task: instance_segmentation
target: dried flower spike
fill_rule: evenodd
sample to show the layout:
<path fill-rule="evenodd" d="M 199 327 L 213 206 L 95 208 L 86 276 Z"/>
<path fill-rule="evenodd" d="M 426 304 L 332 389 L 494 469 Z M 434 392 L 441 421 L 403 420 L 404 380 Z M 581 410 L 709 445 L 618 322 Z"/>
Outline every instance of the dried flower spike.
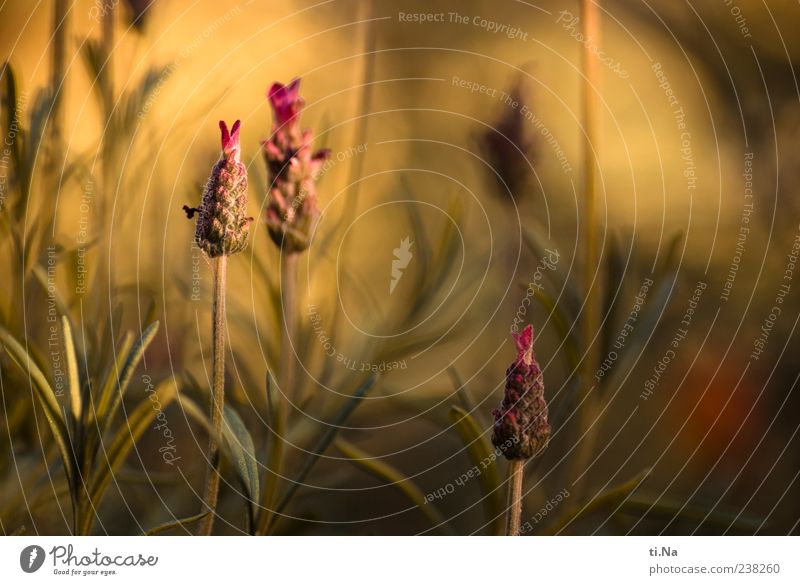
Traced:
<path fill-rule="evenodd" d="M 313 133 L 310 129 L 299 130 L 299 115 L 305 102 L 299 95 L 299 79 L 295 79 L 288 86 L 275 82 L 266 93 L 273 110 L 273 135 L 262 143 L 270 181 L 266 220 L 271 239 L 287 253 L 301 252 L 306 249 L 319 216 L 316 194 L 316 184 L 320 170 L 329 155 L 328 149 L 312 151 Z"/>
<path fill-rule="evenodd" d="M 520 73 L 506 91 L 508 98 L 503 101 L 501 114 L 492 128 L 487 129 L 478 135 L 478 146 L 492 169 L 497 180 L 497 190 L 493 192 L 506 202 L 519 201 L 529 190 L 525 186 L 533 172 L 531 166 L 534 162 L 537 146 L 531 130 L 532 100 L 527 74 Z"/>
<path fill-rule="evenodd" d="M 492 442 L 509 460 L 522 460 L 531 458 L 541 453 L 547 446 L 551 431 L 548 419 L 548 408 L 544 396 L 544 389 L 542 373 L 533 352 L 533 327 L 529 324 L 518 334 L 512 334 L 516 343 L 518 352 L 516 360 L 507 370 L 505 393 L 500 408 L 493 411 L 494 423 Z"/>
<path fill-rule="evenodd" d="M 253 219 L 247 216 L 247 173 L 245 165 L 240 161 L 240 142 L 239 137 L 240 123 L 238 119 L 229 131 L 224 121 L 220 121 L 222 157 L 213 168 L 204 192 L 201 207 L 195 208 L 183 207 L 189 219 L 198 214 L 195 238 L 198 245 L 209 257 L 227 256 L 245 249 L 249 227 Z"/>

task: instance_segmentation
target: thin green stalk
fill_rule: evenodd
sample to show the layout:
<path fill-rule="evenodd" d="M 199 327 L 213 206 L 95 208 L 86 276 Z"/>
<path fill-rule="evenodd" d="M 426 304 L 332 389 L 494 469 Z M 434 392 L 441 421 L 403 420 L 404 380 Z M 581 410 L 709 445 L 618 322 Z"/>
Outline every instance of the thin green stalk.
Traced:
<path fill-rule="evenodd" d="M 360 88 L 354 108 L 355 123 L 353 133 L 353 144 L 365 143 L 369 118 L 371 110 L 372 94 L 371 82 L 374 77 L 376 36 L 375 26 L 372 21 L 374 11 L 373 2 L 362 2 L 359 7 L 358 18 L 362 23 L 360 29 L 364 53 L 361 64 L 359 84 Z M 356 213 L 361 184 L 359 180 L 363 175 L 364 156 L 357 156 L 352 158 L 349 175 L 346 210 L 347 215 L 341 225 L 348 226 Z"/>
<path fill-rule="evenodd" d="M 209 439 L 209 445 L 207 455 L 209 463 L 205 488 L 204 499 L 205 507 L 210 513 L 202 519 L 198 525 L 197 535 L 210 535 L 216 513 L 220 480 L 219 467 L 219 440 L 222 435 L 224 400 L 225 316 L 227 256 L 223 255 L 216 258 L 214 262 L 214 292 L 212 312 L 213 316 L 212 335 L 212 352 L 213 374 L 211 412 L 211 423 L 212 429 Z"/>
<path fill-rule="evenodd" d="M 519 536 L 521 524 L 522 505 L 523 471 L 523 467 L 524 461 L 519 459 L 509 460 L 509 484 L 506 525 L 506 536 Z"/>
<path fill-rule="evenodd" d="M 67 0 L 56 0 L 54 4 L 53 21 L 53 29 L 51 85 L 54 96 L 51 114 L 49 120 L 54 150 L 53 161 L 58 165 L 63 164 L 63 152 L 62 148 L 64 108 L 63 109 L 66 74 L 65 60 L 66 56 L 66 46 L 68 35 L 67 23 L 68 19 Z"/>
<path fill-rule="evenodd" d="M 285 429 L 285 418 L 286 414 L 285 401 L 275 396 L 275 401 L 270 405 L 271 431 L 269 458 L 271 468 L 266 477 L 262 502 L 262 510 L 259 516 L 256 534 L 267 534 L 270 526 L 273 513 L 279 477 L 282 469 L 285 449 L 284 441 Z"/>
<path fill-rule="evenodd" d="M 299 393 L 295 385 L 296 360 L 292 340 L 295 336 L 297 299 L 297 270 L 299 259 L 299 254 L 291 252 L 281 254 L 281 280 L 280 284 L 283 324 L 281 329 L 279 394 L 275 395 L 273 426 L 273 438 L 270 451 L 271 471 L 266 478 L 263 499 L 263 509 L 260 515 L 256 534 L 267 534 L 272 524 L 278 484 L 285 456 L 285 445 L 284 436 L 287 424 L 289 402 L 299 399 Z"/>
<path fill-rule="evenodd" d="M 295 386 L 295 351 L 292 345 L 292 341 L 295 337 L 297 282 L 297 270 L 299 257 L 297 253 L 290 252 L 282 254 L 281 265 L 281 293 L 283 321 L 280 350 L 281 366 L 280 392 L 293 400 L 299 396 Z"/>
<path fill-rule="evenodd" d="M 583 325 L 583 349 L 585 353 L 582 370 L 581 392 L 579 404 L 584 404 L 580 418 L 580 434 L 587 431 L 572 460 L 571 477 L 579 476 L 588 460 L 595 439 L 597 426 L 592 426 L 598 414 L 598 400 L 592 384 L 593 377 L 592 372 L 597 363 L 596 346 L 593 340 L 598 328 L 599 291 L 600 286 L 596 279 L 598 259 L 596 207 L 597 203 L 597 183 L 598 163 L 596 154 L 599 132 L 599 106 L 597 97 L 599 90 L 599 60 L 591 48 L 601 46 L 600 29 L 599 0 L 581 0 L 581 23 L 583 36 L 586 41 L 582 55 L 583 79 L 583 117 L 584 121 L 583 150 L 585 205 L 584 231 L 585 253 L 584 271 L 585 305 Z"/>
<path fill-rule="evenodd" d="M 356 85 L 359 89 L 353 108 L 353 117 L 354 121 L 351 144 L 366 144 L 369 118 L 372 108 L 372 82 L 374 78 L 376 51 L 376 31 L 372 20 L 374 12 L 373 2 L 360 2 L 358 9 L 357 18 L 361 23 L 359 28 L 361 37 L 360 46 L 364 49 Z M 345 210 L 339 221 L 336 229 L 331 232 L 331 238 L 351 224 L 356 215 L 362 181 L 365 155 L 352 157 L 350 161 L 346 186 L 346 195 Z M 327 359 L 319 379 L 327 380 L 336 364 L 335 360 Z M 337 311 L 333 315 L 330 326 L 330 334 L 334 336 L 337 330 L 341 313 Z M 341 243 L 340 255 L 343 259 L 348 256 L 348 249 L 351 238 L 344 238 Z"/>

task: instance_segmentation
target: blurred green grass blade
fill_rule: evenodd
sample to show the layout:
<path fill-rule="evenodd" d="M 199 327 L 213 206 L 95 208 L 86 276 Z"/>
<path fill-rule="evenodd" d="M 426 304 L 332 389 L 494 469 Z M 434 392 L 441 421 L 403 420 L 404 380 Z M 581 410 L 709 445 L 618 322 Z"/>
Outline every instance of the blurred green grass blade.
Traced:
<path fill-rule="evenodd" d="M 11 358 L 20 368 L 23 372 L 27 373 L 44 412 L 62 458 L 66 476 L 72 493 L 75 486 L 75 461 L 65 420 L 56 396 L 50 384 L 42 371 L 28 354 L 20 343 L 4 328 L 0 327 L 0 340 Z"/>
<path fill-rule="evenodd" d="M 115 414 L 121 403 L 131 378 L 145 351 L 154 338 L 159 328 L 159 322 L 155 321 L 147 327 L 133 346 L 127 353 L 121 369 L 112 371 L 103 388 L 96 411 L 97 420 L 101 430 L 101 436 L 107 432 L 113 420 Z"/>
<path fill-rule="evenodd" d="M 41 147 L 43 141 L 45 137 L 45 129 L 55 101 L 55 95 L 52 88 L 48 87 L 44 87 L 36 92 L 33 102 L 30 118 L 29 132 L 27 138 L 25 146 L 25 154 L 29 168 L 34 169 L 37 163 L 36 159 L 43 155 L 44 151 Z M 50 198 L 53 203 L 55 198 Z M 33 175 L 29 176 L 33 181 Z"/>
<path fill-rule="evenodd" d="M 460 375 L 454 366 L 450 366 L 447 370 L 455 390 L 464 410 L 468 412 L 477 412 L 475 404 L 470 395 Z"/>
<path fill-rule="evenodd" d="M 261 497 L 262 507 L 259 512 L 259 517 L 257 521 L 257 534 L 266 533 L 273 513 L 272 507 L 277 491 L 279 476 L 282 470 L 285 451 L 284 445 L 285 437 L 286 402 L 274 395 L 275 383 L 270 371 L 268 369 L 266 383 L 266 397 L 268 405 L 268 415 L 269 423 L 267 460 L 264 484 L 264 492 Z"/>
<path fill-rule="evenodd" d="M 624 351 L 620 351 L 620 356 L 608 376 L 603 379 L 605 388 L 612 388 L 616 383 L 620 376 L 627 375 L 635 360 L 639 358 L 647 342 L 654 332 L 669 302 L 677 274 L 674 264 L 674 251 L 680 238 L 680 234 L 672 242 L 663 267 L 654 278 L 654 291 L 650 292 L 633 331 L 629 334 Z"/>
<path fill-rule="evenodd" d="M 611 488 L 593 497 L 587 502 L 583 504 L 579 504 L 568 510 L 557 519 L 554 524 L 545 533 L 550 535 L 558 533 L 572 522 L 580 517 L 584 516 L 604 507 L 610 505 L 618 505 L 624 501 L 640 487 L 650 474 L 651 469 L 649 468 L 644 470 L 629 480 L 617 486 Z"/>
<path fill-rule="evenodd" d="M 573 279 L 567 278 L 563 286 L 562 292 L 564 296 L 565 304 L 570 317 L 574 317 L 578 312 L 583 303 L 581 295 L 578 292 L 578 287 Z M 537 258 L 542 259 L 549 255 L 547 251 L 548 245 L 540 235 L 534 230 L 522 224 L 522 230 L 523 238 L 529 248 Z"/>
<path fill-rule="evenodd" d="M 570 325 L 565 314 L 558 306 L 552 297 L 540 289 L 535 289 L 533 296 L 547 313 L 549 319 L 551 319 L 561 341 L 569 371 L 576 371 L 580 363 L 580 354 L 578 341 L 574 333 L 574 327 Z"/>
<path fill-rule="evenodd" d="M 10 61 L 3 62 L 3 72 L 5 79 L 5 91 L 3 97 L 3 105 L 5 110 L 6 123 L 5 128 L 7 132 L 14 124 L 19 125 L 20 119 L 18 115 L 18 97 L 16 77 L 13 66 Z M 19 173 L 20 157 L 20 151 L 17 137 L 13 140 L 12 149 L 12 156 L 15 166 L 15 171 Z"/>
<path fill-rule="evenodd" d="M 105 381 L 98 395 L 98 401 L 94 406 L 94 412 L 88 413 L 95 415 L 102 402 L 102 397 L 107 396 L 109 401 L 115 387 L 118 377 L 124 366 L 124 362 L 131 350 L 134 340 L 133 332 L 127 331 L 124 336 L 121 344 L 119 348 L 115 353 L 115 358 L 104 378 Z M 102 407 L 107 410 L 107 405 Z"/>
<path fill-rule="evenodd" d="M 504 534 L 504 511 L 505 507 L 497 466 L 493 463 L 496 459 L 493 449 L 473 417 L 466 410 L 454 405 L 449 410 L 449 417 L 466 450 L 470 460 L 480 472 L 478 479 L 483 496 L 482 503 L 486 520 L 491 522 L 489 528 L 491 534 L 496 535 Z M 488 459 L 489 463 L 484 466 Z"/>
<path fill-rule="evenodd" d="M 612 341 L 618 332 L 618 310 L 625 298 L 624 289 L 625 260 L 623 256 L 619 239 L 613 232 L 609 237 L 607 244 L 607 254 L 605 260 L 606 272 L 605 287 L 603 303 L 603 316 L 604 324 L 601 334 L 601 356 L 607 356 L 611 350 Z"/>
<path fill-rule="evenodd" d="M 410 226 L 413 234 L 412 241 L 412 247 L 415 265 L 414 270 L 418 290 L 425 290 L 427 282 L 431 275 L 429 269 L 431 258 L 431 247 L 427 235 L 424 222 L 419 212 L 418 205 L 412 202 L 406 205 L 406 214 L 410 222 Z M 412 189 L 407 179 L 403 178 L 403 188 L 408 194 L 409 199 L 416 200 L 412 194 Z"/>
<path fill-rule="evenodd" d="M 6 110 L 6 133 L 15 124 L 18 128 L 11 145 L 11 152 L 16 180 L 18 181 L 21 197 L 14 209 L 15 223 L 18 225 L 24 214 L 30 186 L 30 177 L 23 153 L 27 139 L 27 132 L 23 129 L 22 116 L 18 106 L 18 87 L 15 73 L 11 61 L 5 61 L 3 69 L 6 82 L 3 99 Z"/>
<path fill-rule="evenodd" d="M 81 525 L 83 530 L 80 534 L 88 534 L 94 518 L 94 510 L 98 505 L 115 472 L 124 461 L 136 442 L 159 413 L 164 411 L 177 396 L 177 389 L 173 380 L 169 379 L 162 382 L 153 390 L 153 394 L 156 398 L 157 402 L 150 397 L 142 399 L 112 439 L 109 447 L 106 451 L 107 462 L 98 467 L 89 483 L 89 491 L 90 505 L 86 507 Z"/>
<path fill-rule="evenodd" d="M 30 227 L 27 231 L 24 240 L 23 267 L 23 277 L 26 281 L 39 259 L 38 246 L 41 239 L 41 227 L 42 221 L 39 216 L 34 216 L 30 223 Z M 21 218 L 20 222 L 24 222 L 24 218 Z M 18 226 L 23 224 L 18 222 Z"/>
<path fill-rule="evenodd" d="M 255 503 L 260 493 L 258 467 L 253 439 L 237 412 L 227 403 L 224 407 L 224 417 L 225 425 L 223 429 L 224 437 L 229 449 L 231 460 L 248 498 L 247 505 L 247 512 L 249 531 L 253 535 L 255 528 L 255 518 L 256 514 Z"/>
<path fill-rule="evenodd" d="M 431 524 L 443 533 L 449 535 L 454 534 L 445 518 L 433 504 L 426 502 L 425 496 L 418 486 L 410 479 L 394 467 L 383 461 L 376 459 L 343 438 L 339 437 L 334 443 L 335 447 L 345 455 L 352 464 L 403 493 L 427 517 Z"/>
<path fill-rule="evenodd" d="M 465 214 L 464 206 L 461 198 L 457 194 L 449 199 L 447 210 L 448 218 L 446 220 L 435 258 L 438 266 L 445 269 L 435 271 L 432 280 L 428 286 L 432 293 L 440 291 L 443 287 L 447 276 L 456 265 L 456 259 L 463 244 L 461 237 L 461 227 L 463 223 Z"/>
<path fill-rule="evenodd" d="M 330 423 L 326 423 L 326 429 L 320 437 L 314 447 L 310 450 L 310 454 L 297 476 L 291 483 L 288 489 L 276 507 L 274 515 L 278 515 L 284 510 L 324 452 L 336 438 L 341 426 L 358 406 L 362 403 L 365 396 L 375 383 L 377 376 L 373 375 L 367 378 L 347 400 Z"/>
<path fill-rule="evenodd" d="M 69 315 L 69 304 L 56 286 L 51 286 L 51 283 L 48 283 L 48 277 L 46 269 L 39 263 L 38 263 L 33 266 L 32 271 L 36 279 L 39 283 L 45 293 L 52 296 L 58 310 L 63 316 Z"/>
<path fill-rule="evenodd" d="M 621 511 L 626 513 L 652 515 L 672 520 L 678 518 L 700 523 L 698 527 L 707 525 L 728 530 L 732 529 L 745 534 L 751 534 L 764 526 L 764 519 L 759 517 L 751 516 L 742 517 L 740 511 L 712 509 L 699 505 L 669 499 L 659 496 L 651 496 L 643 494 L 638 494 L 622 502 Z"/>
<path fill-rule="evenodd" d="M 142 533 L 143 536 L 153 536 L 169 530 L 175 528 L 181 527 L 185 529 L 185 527 L 194 523 L 202 519 L 212 512 L 208 511 L 203 511 L 203 512 L 190 516 L 163 523 Z"/>
<path fill-rule="evenodd" d="M 80 428 L 83 410 L 81 388 L 77 360 L 71 327 L 68 318 L 62 315 L 62 322 L 63 334 L 66 357 L 66 362 L 69 385 L 71 409 L 76 431 Z"/>

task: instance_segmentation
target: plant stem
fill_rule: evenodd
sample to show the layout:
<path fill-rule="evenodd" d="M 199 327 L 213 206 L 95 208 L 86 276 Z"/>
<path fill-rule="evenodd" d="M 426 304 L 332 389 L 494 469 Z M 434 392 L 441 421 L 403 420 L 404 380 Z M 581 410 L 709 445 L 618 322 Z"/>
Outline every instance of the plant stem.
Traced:
<path fill-rule="evenodd" d="M 509 460 L 509 485 L 507 511 L 506 532 L 506 536 L 519 536 L 521 523 L 522 504 L 523 472 L 523 467 L 524 461 L 519 459 Z"/>
<path fill-rule="evenodd" d="M 295 353 L 291 343 L 295 333 L 296 309 L 297 270 L 299 254 L 291 252 L 282 254 L 281 265 L 281 294 L 283 322 L 280 351 L 281 367 L 280 393 L 292 399 L 298 397 L 295 387 Z"/>
<path fill-rule="evenodd" d="M 224 406 L 225 330 L 226 323 L 225 316 L 227 256 L 223 255 L 216 258 L 214 262 L 214 291 L 212 311 L 213 322 L 212 327 L 212 355 L 213 371 L 211 413 L 211 423 L 212 431 L 209 438 L 208 456 L 209 466 L 206 479 L 204 498 L 205 507 L 210 513 L 202 519 L 197 528 L 197 535 L 210 535 L 216 513 L 220 480 L 219 469 L 219 441 L 222 435 L 222 429 Z"/>
<path fill-rule="evenodd" d="M 585 204 L 584 233 L 585 252 L 584 269 L 585 307 L 583 326 L 583 349 L 585 353 L 583 364 L 580 399 L 583 405 L 580 421 L 580 431 L 588 429 L 572 460 L 571 477 L 579 475 L 588 460 L 594 442 L 596 427 L 591 427 L 597 416 L 597 397 L 593 396 L 592 371 L 596 363 L 596 345 L 593 341 L 598 328 L 599 275 L 597 271 L 598 258 L 596 208 L 598 163 L 597 159 L 599 110 L 597 96 L 599 92 L 599 60 L 591 48 L 601 46 L 600 31 L 599 0 L 581 0 L 581 25 L 584 38 L 592 41 L 585 43 L 582 57 L 583 79 L 583 153 Z"/>
<path fill-rule="evenodd" d="M 68 37 L 68 13 L 66 0 L 56 0 L 54 4 L 53 21 L 51 86 L 54 93 L 52 109 L 49 119 L 51 133 L 54 149 L 53 161 L 55 165 L 63 165 L 62 135 L 63 129 L 64 94 L 66 75 L 65 59 L 66 55 L 66 45 Z"/>
<path fill-rule="evenodd" d="M 282 471 L 285 454 L 284 434 L 286 429 L 290 402 L 298 398 L 294 382 L 296 361 L 291 341 L 295 334 L 296 312 L 297 268 L 300 254 L 289 252 L 281 255 L 281 301 L 283 321 L 281 331 L 279 393 L 275 396 L 272 440 L 270 452 L 270 471 L 265 482 L 263 505 L 256 532 L 258 534 L 267 534 L 274 524 L 273 517 L 279 477 Z"/>

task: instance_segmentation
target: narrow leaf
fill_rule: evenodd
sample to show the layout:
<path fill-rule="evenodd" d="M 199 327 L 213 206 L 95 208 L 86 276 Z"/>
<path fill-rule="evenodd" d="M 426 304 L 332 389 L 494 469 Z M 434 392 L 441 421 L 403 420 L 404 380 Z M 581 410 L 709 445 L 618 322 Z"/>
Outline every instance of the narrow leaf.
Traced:
<path fill-rule="evenodd" d="M 618 322 L 619 308 L 625 298 L 624 289 L 625 260 L 623 256 L 619 239 L 613 232 L 609 237 L 607 245 L 608 251 L 605 259 L 606 273 L 603 314 L 604 324 L 602 331 L 601 356 L 607 356 L 611 349 L 611 344 L 618 331 Z"/>
<path fill-rule="evenodd" d="M 174 520 L 161 524 L 142 533 L 143 536 L 153 536 L 171 529 L 181 527 L 185 529 L 185 527 L 202 519 L 212 512 L 209 511 L 205 511 L 194 515 L 179 519 Z"/>
<path fill-rule="evenodd" d="M 260 494 L 258 468 L 253 439 L 238 414 L 233 408 L 226 404 L 224 408 L 224 419 L 225 425 L 223 429 L 224 438 L 228 445 L 230 456 L 248 500 L 247 504 L 248 520 L 250 534 L 254 532 L 255 517 L 256 513 L 255 503 Z"/>
<path fill-rule="evenodd" d="M 650 516 L 650 515 L 672 520 L 680 518 L 689 521 L 698 522 L 700 526 L 713 526 L 726 529 L 726 532 L 731 530 L 750 535 L 764 525 L 764 518 L 752 516 L 741 516 L 741 511 L 721 510 L 714 507 L 710 512 L 708 507 L 691 504 L 662 497 L 637 494 L 625 500 L 621 506 L 621 512 Z"/>
<path fill-rule="evenodd" d="M 557 534 L 572 522 L 578 518 L 611 504 L 618 504 L 625 500 L 628 496 L 636 491 L 650 474 L 651 469 L 647 468 L 628 481 L 624 483 L 609 489 L 595 496 L 587 502 L 568 510 L 556 520 L 555 524 L 546 531 L 546 534 Z"/>
<path fill-rule="evenodd" d="M 540 259 L 544 258 L 548 255 L 547 248 L 548 244 L 535 230 L 523 225 L 522 228 L 523 238 L 532 252 Z M 571 316 L 578 314 L 579 310 L 582 305 L 582 298 L 578 291 L 578 287 L 573 280 L 567 279 L 563 286 L 562 292 L 566 306 Z"/>
<path fill-rule="evenodd" d="M 494 463 L 496 455 L 489 442 L 472 416 L 460 407 L 453 405 L 450 410 L 449 417 L 466 449 L 470 460 L 479 471 L 478 480 L 483 495 L 482 503 L 486 520 L 491 520 L 490 530 L 491 534 L 498 535 L 503 534 L 504 527 L 503 522 L 504 502 L 497 467 Z"/>
<path fill-rule="evenodd" d="M 164 411 L 177 396 L 177 389 L 173 379 L 168 379 L 158 385 L 153 392 L 157 402 L 148 397 L 143 399 L 126 420 L 124 424 L 110 442 L 110 447 L 106 450 L 107 464 L 99 467 L 89 483 L 89 496 L 91 505 L 87 507 L 87 513 L 83 520 L 82 526 L 84 530 L 80 534 L 87 534 L 93 519 L 93 511 L 98 505 L 114 473 L 124 461 L 136 442 L 159 413 Z"/>
<path fill-rule="evenodd" d="M 159 322 L 155 321 L 145 330 L 127 354 L 121 370 L 114 370 L 106 381 L 96 410 L 97 419 L 103 434 L 109 429 L 114 416 L 122 400 L 130 380 L 146 349 L 155 337 L 159 327 Z"/>
<path fill-rule="evenodd" d="M 70 394 L 72 415 L 77 429 L 81 423 L 82 405 L 82 399 L 80 382 L 76 355 L 71 328 L 67 317 L 62 315 L 62 323 L 64 342 L 66 357 L 66 362 Z"/>
<path fill-rule="evenodd" d="M 316 444 L 310 451 L 310 455 L 301 469 L 297 477 L 290 485 L 287 491 L 278 504 L 274 512 L 276 516 L 282 512 L 300 487 L 321 456 L 334 440 L 339 431 L 340 427 L 358 406 L 362 403 L 365 396 L 374 384 L 377 377 L 373 375 L 366 380 L 345 403 L 320 437 Z"/>
<path fill-rule="evenodd" d="M 42 371 L 17 340 L 4 328 L 0 327 L 0 340 L 15 363 L 27 374 L 43 410 L 61 455 L 71 492 L 75 484 L 75 463 L 64 418 L 56 396 L 50 384 Z"/>
<path fill-rule="evenodd" d="M 552 321 L 564 348 L 564 355 L 570 371 L 577 371 L 580 361 L 579 345 L 575 335 L 575 327 L 568 322 L 566 316 L 553 299 L 541 289 L 535 289 L 533 296 L 545 310 Z"/>
<path fill-rule="evenodd" d="M 347 457 L 352 464 L 382 481 L 395 488 L 409 498 L 438 530 L 445 534 L 452 535 L 452 531 L 444 517 L 432 503 L 427 502 L 425 496 L 419 487 L 410 479 L 394 467 L 383 461 L 374 458 L 351 443 L 340 437 L 334 443 L 335 447 Z"/>

